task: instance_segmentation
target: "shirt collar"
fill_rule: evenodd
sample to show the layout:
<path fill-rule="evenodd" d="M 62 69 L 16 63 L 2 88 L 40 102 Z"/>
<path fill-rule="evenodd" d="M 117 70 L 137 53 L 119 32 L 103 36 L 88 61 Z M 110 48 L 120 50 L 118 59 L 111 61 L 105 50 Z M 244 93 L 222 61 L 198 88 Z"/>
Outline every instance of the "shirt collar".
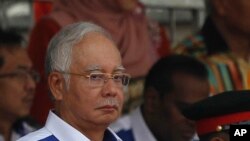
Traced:
<path fill-rule="evenodd" d="M 144 140 L 151 141 L 156 141 L 155 137 L 154 136 L 149 129 L 146 124 L 142 116 L 142 114 L 140 108 L 140 107 L 136 108 L 131 114 L 131 125 L 133 130 L 132 131 L 134 135 L 135 140 L 140 141 L 146 141 Z"/>
<path fill-rule="evenodd" d="M 45 128 L 47 128 L 58 140 L 63 141 L 72 141 L 76 140 L 80 141 L 90 141 L 90 139 L 89 139 L 80 132 L 70 125 L 57 116 L 56 114 L 51 111 L 50 110 L 46 123 Z M 107 128 L 106 132 L 105 130 L 104 141 L 105 141 L 106 137 L 108 139 L 112 138 L 113 139 L 108 141 L 122 141 L 115 133 L 108 128 Z M 68 134 L 65 134 L 66 133 Z"/>
<path fill-rule="evenodd" d="M 140 107 L 136 108 L 131 114 L 131 124 L 133 132 L 134 137 L 136 141 L 157 141 L 153 134 L 152 133 L 149 129 L 145 122 L 143 117 L 141 111 Z M 189 141 L 199 141 L 199 136 L 198 138 L 197 133 L 195 133 L 194 137 Z"/>
<path fill-rule="evenodd" d="M 19 120 L 13 127 L 11 133 L 11 139 L 9 140 L 14 141 L 15 141 L 25 135 L 31 132 L 36 130 L 38 128 L 33 127 L 30 125 L 24 120 Z M 4 135 L 0 134 L 0 141 L 5 141 L 3 136 Z"/>
<path fill-rule="evenodd" d="M 107 128 L 107 130 L 105 132 L 103 141 L 123 141 L 115 134 L 117 133 L 115 133 L 109 128 Z"/>

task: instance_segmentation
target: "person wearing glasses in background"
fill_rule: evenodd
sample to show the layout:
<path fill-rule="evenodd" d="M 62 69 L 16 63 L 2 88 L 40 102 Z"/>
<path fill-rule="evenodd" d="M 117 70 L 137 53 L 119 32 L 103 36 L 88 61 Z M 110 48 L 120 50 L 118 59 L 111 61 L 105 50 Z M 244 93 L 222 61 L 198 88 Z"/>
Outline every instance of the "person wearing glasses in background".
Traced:
<path fill-rule="evenodd" d="M 32 70 L 32 63 L 30 59 L 27 54 L 26 50 L 23 46 L 23 38 L 18 34 L 14 32 L 0 29 L 0 141 L 14 141 L 24 135 L 39 128 L 32 119 L 28 117 L 33 100 L 36 83 L 39 79 L 39 75 Z"/>
<path fill-rule="evenodd" d="M 27 135 L 18 141 L 58 141 L 75 141 L 79 140 L 84 141 L 122 141 L 112 130 L 108 128 L 109 124 L 117 119 L 121 114 L 124 98 L 123 91 L 128 84 L 129 83 L 130 75 L 125 73 L 125 69 L 122 65 L 122 60 L 118 49 L 108 33 L 102 28 L 94 24 L 86 22 L 80 22 L 66 26 L 54 36 L 50 42 L 47 52 L 45 64 L 46 72 L 48 76 L 48 82 L 51 93 L 54 99 L 55 109 L 50 111 L 44 128 Z"/>

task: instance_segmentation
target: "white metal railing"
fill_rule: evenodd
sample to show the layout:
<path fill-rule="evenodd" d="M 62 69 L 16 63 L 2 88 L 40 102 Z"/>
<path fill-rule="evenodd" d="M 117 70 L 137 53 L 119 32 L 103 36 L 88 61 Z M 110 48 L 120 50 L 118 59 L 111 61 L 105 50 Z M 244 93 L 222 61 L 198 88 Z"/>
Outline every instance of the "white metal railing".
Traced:
<path fill-rule="evenodd" d="M 193 30 L 197 30 L 198 26 L 199 27 L 203 20 L 205 15 L 205 7 L 204 0 L 140 0 L 146 7 L 148 9 L 157 9 L 166 10 L 168 11 L 168 15 L 165 15 L 169 17 L 170 35 L 171 40 L 173 41 L 175 40 L 176 26 L 176 20 L 180 17 L 176 17 L 176 10 L 187 10 L 191 11 L 193 20 Z"/>
<path fill-rule="evenodd" d="M 190 9 L 204 9 L 204 1 L 202 0 L 139 0 L 147 6 L 150 7 L 167 8 L 178 8 L 185 9 L 183 8 Z"/>

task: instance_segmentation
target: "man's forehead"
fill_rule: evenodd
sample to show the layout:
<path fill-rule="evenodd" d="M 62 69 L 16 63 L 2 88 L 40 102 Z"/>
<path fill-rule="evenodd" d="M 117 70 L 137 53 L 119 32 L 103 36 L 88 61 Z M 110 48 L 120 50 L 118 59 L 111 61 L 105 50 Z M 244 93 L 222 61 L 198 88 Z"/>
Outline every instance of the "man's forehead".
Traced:
<path fill-rule="evenodd" d="M 10 51 L 1 51 L 1 53 L 0 53 L 3 58 L 3 69 L 11 70 L 20 69 L 24 69 L 22 68 L 29 69 L 32 65 L 31 60 L 29 58 L 27 53 L 25 49 L 16 49 L 9 52 Z"/>
<path fill-rule="evenodd" d="M 21 48 L 20 46 L 14 46 L 9 48 L 7 47 L 3 47 L 1 48 L 0 46 L 0 55 L 4 56 L 5 57 L 6 56 L 13 55 L 13 57 L 18 57 L 16 56 L 21 54 L 21 55 L 25 54 L 27 57 L 27 52 L 25 48 Z"/>
<path fill-rule="evenodd" d="M 16 63 L 5 63 L 0 70 L 2 70 L 0 72 L 4 73 L 5 72 L 12 72 L 22 70 L 29 70 L 32 68 L 28 65 Z"/>
<path fill-rule="evenodd" d="M 97 64 L 91 64 L 93 65 L 89 65 L 86 67 L 86 71 L 96 71 L 94 70 L 98 71 L 101 71 L 106 69 L 102 66 Z M 113 67 L 113 71 L 120 71 L 118 70 L 122 71 L 126 69 L 121 65 L 117 65 Z"/>

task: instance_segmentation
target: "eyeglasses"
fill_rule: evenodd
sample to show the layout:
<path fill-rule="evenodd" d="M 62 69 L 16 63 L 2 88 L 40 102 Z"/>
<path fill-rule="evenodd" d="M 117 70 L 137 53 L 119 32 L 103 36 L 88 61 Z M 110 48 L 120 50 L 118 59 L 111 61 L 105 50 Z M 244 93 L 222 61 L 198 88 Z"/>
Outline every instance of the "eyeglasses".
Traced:
<path fill-rule="evenodd" d="M 123 73 L 110 74 L 106 73 L 94 73 L 86 74 L 82 74 L 67 72 L 60 72 L 60 73 L 73 75 L 82 76 L 89 79 L 89 82 L 90 86 L 101 87 L 109 80 L 107 79 L 113 79 L 113 80 L 117 86 L 121 88 L 122 87 L 127 86 L 129 84 L 130 76 L 129 74 Z"/>
<path fill-rule="evenodd" d="M 15 71 L 10 73 L 0 74 L 0 78 L 15 78 L 23 82 L 28 80 L 29 77 L 37 83 L 40 81 L 40 77 L 39 73 L 33 70 L 19 69 Z"/>

